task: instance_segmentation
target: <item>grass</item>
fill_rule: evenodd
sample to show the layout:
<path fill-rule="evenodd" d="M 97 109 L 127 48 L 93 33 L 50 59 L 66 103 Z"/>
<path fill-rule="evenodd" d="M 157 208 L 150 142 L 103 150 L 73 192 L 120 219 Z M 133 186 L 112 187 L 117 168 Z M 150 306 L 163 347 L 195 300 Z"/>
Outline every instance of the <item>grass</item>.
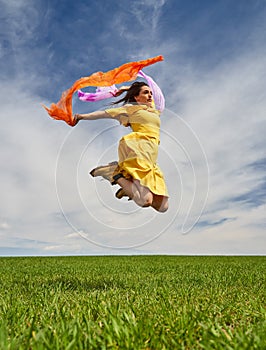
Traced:
<path fill-rule="evenodd" d="M 0 349 L 76 349 L 231 349 L 266 349 L 265 296 L 265 285 L 266 257 L 213 257 L 157 256 L 108 256 L 104 257 L 42 257 L 0 258 Z"/>

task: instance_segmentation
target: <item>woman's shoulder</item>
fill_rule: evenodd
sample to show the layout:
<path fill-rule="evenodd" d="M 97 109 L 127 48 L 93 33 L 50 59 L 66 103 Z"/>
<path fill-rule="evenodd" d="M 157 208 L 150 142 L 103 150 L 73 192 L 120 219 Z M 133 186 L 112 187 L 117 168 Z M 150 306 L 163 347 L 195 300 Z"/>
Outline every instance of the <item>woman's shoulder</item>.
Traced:
<path fill-rule="evenodd" d="M 118 107 L 117 106 L 112 108 L 108 109 L 108 111 L 116 111 L 120 112 L 124 114 L 131 114 L 135 112 L 136 111 L 143 109 L 143 105 L 133 104 L 128 103 Z"/>
<path fill-rule="evenodd" d="M 128 112 L 128 113 L 132 113 L 143 110 L 151 112 L 158 114 L 160 114 L 160 111 L 153 107 L 148 106 L 144 104 L 126 104 L 124 106 Z"/>
<path fill-rule="evenodd" d="M 114 107 L 106 110 L 107 113 L 112 114 L 124 114 L 129 115 L 133 114 L 137 112 L 146 111 L 160 115 L 160 111 L 153 107 L 148 106 L 144 104 L 130 104 L 128 103 L 124 105 L 119 107 Z"/>

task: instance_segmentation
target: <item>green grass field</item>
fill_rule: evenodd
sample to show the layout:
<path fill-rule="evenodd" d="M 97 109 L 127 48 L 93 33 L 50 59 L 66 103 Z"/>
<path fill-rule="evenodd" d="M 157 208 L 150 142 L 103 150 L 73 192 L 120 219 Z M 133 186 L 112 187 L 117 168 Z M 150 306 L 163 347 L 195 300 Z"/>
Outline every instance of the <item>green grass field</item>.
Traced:
<path fill-rule="evenodd" d="M 66 257 L 0 258 L 0 349 L 135 349 L 266 349 L 265 296 L 265 283 L 266 257 L 195 257 L 173 256 L 107 256 L 105 257 Z"/>

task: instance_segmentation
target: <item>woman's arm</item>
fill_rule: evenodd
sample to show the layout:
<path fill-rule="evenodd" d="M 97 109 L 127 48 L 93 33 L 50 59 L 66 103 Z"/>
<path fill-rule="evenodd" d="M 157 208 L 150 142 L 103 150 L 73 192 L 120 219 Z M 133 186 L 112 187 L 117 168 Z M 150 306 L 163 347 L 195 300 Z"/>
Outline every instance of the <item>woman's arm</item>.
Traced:
<path fill-rule="evenodd" d="M 112 118 L 109 114 L 104 111 L 96 111 L 86 114 L 76 114 L 75 113 L 74 118 L 77 122 L 81 120 L 94 120 L 108 118 Z"/>

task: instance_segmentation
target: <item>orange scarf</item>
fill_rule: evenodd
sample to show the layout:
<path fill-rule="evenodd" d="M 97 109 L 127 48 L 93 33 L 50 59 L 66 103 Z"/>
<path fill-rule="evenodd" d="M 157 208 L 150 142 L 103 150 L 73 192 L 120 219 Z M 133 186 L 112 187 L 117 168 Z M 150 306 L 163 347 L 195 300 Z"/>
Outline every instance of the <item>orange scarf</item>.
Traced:
<path fill-rule="evenodd" d="M 163 56 L 157 56 L 152 58 L 140 61 L 126 63 L 121 66 L 107 72 L 97 72 L 87 77 L 83 77 L 77 80 L 72 86 L 72 87 L 62 93 L 60 100 L 56 103 L 51 104 L 50 109 L 43 105 L 43 106 L 51 117 L 57 120 L 63 120 L 71 126 L 75 126 L 76 122 L 73 117 L 72 112 L 72 97 L 75 92 L 79 89 L 89 86 L 110 86 L 114 84 L 119 84 L 128 81 L 136 79 L 138 72 L 144 67 L 155 63 L 163 60 Z"/>

